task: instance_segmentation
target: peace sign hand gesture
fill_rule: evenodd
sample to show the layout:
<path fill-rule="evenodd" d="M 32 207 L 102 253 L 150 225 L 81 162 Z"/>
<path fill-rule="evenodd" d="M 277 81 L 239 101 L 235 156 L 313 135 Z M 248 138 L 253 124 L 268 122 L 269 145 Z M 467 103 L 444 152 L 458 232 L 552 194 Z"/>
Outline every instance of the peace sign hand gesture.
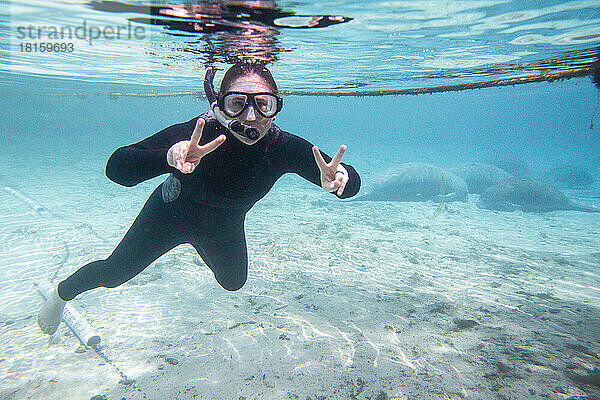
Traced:
<path fill-rule="evenodd" d="M 315 160 L 320 171 L 321 187 L 328 192 L 333 192 L 337 190 L 337 195 L 341 196 L 347 183 L 349 178 L 347 170 L 340 163 L 342 157 L 348 146 L 342 145 L 330 163 L 326 163 L 321 154 L 317 146 L 313 146 L 312 149 Z"/>
<path fill-rule="evenodd" d="M 167 161 L 169 165 L 187 174 L 191 173 L 198 165 L 202 157 L 213 151 L 223 143 L 226 139 L 226 135 L 221 135 L 212 141 L 200 147 L 199 143 L 205 123 L 205 119 L 198 118 L 195 128 L 189 141 L 185 140 L 174 144 L 168 151 L 167 156 Z"/>

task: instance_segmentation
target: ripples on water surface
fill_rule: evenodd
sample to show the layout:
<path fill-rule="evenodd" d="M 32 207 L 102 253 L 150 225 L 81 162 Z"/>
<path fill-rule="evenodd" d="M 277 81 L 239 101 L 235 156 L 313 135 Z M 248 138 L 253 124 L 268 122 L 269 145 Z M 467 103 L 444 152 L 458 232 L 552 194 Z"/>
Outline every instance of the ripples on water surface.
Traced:
<path fill-rule="evenodd" d="M 49 76 L 64 79 L 110 84 L 141 84 L 146 91 L 154 87 L 167 91 L 200 90 L 204 64 L 211 63 L 223 67 L 225 62 L 237 58 L 258 58 L 271 63 L 276 76 L 282 77 L 282 90 L 377 90 L 453 84 L 559 71 L 588 65 L 598 54 L 594 49 L 600 40 L 600 8 L 595 0 L 565 1 L 377 1 L 365 2 L 343 1 L 317 3 L 305 1 L 282 1 L 273 6 L 284 16 L 274 20 L 275 27 L 250 18 L 240 26 L 222 25 L 223 19 L 192 18 L 178 9 L 176 2 L 169 2 L 170 15 L 152 16 L 148 2 L 131 1 L 125 6 L 118 2 L 44 1 L 9 1 L 2 24 L 7 28 L 1 35 L 3 46 L 2 68 L 11 72 L 3 80 L 4 84 L 28 76 Z M 32 25 L 35 33 L 46 39 L 52 28 L 85 28 L 86 38 L 52 39 L 52 43 L 73 43 L 73 52 L 44 53 L 21 51 L 24 44 L 43 40 L 32 40 L 28 30 Z M 293 27 L 306 25 L 307 17 L 321 15 L 345 16 L 349 21 L 315 29 L 298 29 Z M 121 40 L 102 37 L 90 40 L 91 27 L 115 29 L 123 27 Z M 203 25 L 202 32 L 191 32 L 180 27 L 195 23 Z M 55 82 L 51 86 L 74 89 L 74 83 Z M 138 39 L 129 38 L 134 29 L 138 29 Z M 206 21 L 216 22 L 216 28 L 207 27 Z"/>

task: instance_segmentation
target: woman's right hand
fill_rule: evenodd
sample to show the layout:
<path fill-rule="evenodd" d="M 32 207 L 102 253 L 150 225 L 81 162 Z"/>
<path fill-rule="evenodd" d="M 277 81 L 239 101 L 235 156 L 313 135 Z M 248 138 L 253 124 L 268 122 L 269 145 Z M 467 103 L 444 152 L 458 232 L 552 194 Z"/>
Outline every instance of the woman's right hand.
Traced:
<path fill-rule="evenodd" d="M 198 165 L 202 157 L 213 151 L 218 147 L 226 140 L 226 136 L 222 134 L 212 141 L 200 147 L 199 143 L 205 123 L 205 119 L 198 118 L 195 128 L 189 141 L 185 140 L 174 144 L 168 151 L 167 156 L 167 161 L 169 165 L 187 174 L 191 173 Z"/>

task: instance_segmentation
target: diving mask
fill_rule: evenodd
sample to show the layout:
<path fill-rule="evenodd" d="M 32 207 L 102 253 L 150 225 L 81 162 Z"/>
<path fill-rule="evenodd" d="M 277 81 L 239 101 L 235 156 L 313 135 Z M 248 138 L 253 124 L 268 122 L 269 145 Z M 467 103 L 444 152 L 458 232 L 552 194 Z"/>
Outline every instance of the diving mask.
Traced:
<path fill-rule="evenodd" d="M 218 103 L 219 108 L 228 116 L 232 118 L 235 118 L 239 116 L 251 105 L 259 114 L 265 118 L 273 118 L 282 108 L 283 104 L 283 100 L 275 94 L 269 92 L 251 93 L 231 91 L 219 96 Z"/>

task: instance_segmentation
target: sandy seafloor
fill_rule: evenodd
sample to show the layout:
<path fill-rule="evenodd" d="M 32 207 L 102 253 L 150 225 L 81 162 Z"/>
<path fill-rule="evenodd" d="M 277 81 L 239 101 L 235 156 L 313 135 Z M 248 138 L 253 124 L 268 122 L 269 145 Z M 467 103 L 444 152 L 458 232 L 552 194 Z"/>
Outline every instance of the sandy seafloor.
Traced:
<path fill-rule="evenodd" d="M 103 358 L 92 349 L 84 350 L 64 323 L 52 339 L 41 334 L 35 320 L 41 301 L 30 283 L 37 278 L 51 279 L 58 266 L 61 279 L 84 263 L 109 255 L 161 178 L 128 189 L 109 182 L 102 173 L 108 150 L 87 153 L 77 145 L 61 154 L 26 142 L 2 151 L 3 182 L 47 208 L 37 212 L 9 193 L 0 190 L 0 296 L 0 399 L 86 399 L 103 395 L 107 399 L 525 399 L 564 399 L 574 396 L 599 396 L 600 339 L 600 215 L 568 211 L 534 214 L 480 210 L 475 205 L 477 195 L 470 195 L 468 203 L 452 203 L 438 213 L 436 203 L 343 203 L 296 176 L 288 175 L 247 215 L 246 228 L 250 262 L 248 283 L 238 292 L 221 289 L 191 246 L 181 246 L 163 256 L 133 280 L 115 289 L 100 289 L 80 295 L 73 303 L 100 334 Z"/>

